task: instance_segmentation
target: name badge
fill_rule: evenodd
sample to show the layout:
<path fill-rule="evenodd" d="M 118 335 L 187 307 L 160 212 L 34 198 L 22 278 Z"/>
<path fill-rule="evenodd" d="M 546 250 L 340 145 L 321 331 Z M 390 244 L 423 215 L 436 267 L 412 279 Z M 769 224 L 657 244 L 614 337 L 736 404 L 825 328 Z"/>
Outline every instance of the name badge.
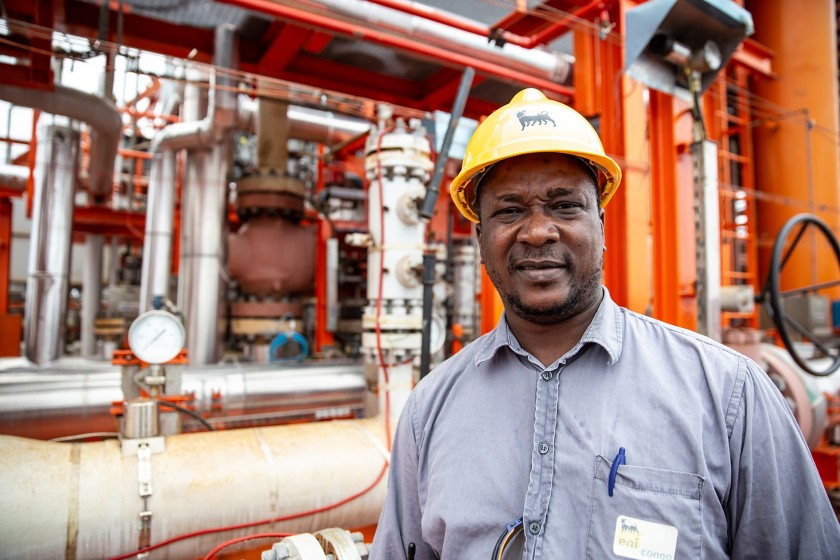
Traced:
<path fill-rule="evenodd" d="M 678 528 L 671 526 L 620 515 L 617 517 L 613 550 L 614 554 L 621 557 L 642 560 L 656 559 L 661 560 L 674 560 L 678 535 Z"/>

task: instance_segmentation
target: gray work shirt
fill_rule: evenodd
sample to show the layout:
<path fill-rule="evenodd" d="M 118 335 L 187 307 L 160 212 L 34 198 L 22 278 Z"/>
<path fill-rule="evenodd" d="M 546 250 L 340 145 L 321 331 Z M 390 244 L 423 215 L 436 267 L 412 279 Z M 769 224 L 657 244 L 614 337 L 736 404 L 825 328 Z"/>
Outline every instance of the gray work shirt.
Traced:
<path fill-rule="evenodd" d="M 807 447 L 786 402 L 764 372 L 751 360 L 702 336 L 631 312 L 614 304 L 606 291 L 602 304 L 578 345 L 547 367 L 521 348 L 503 318 L 497 327 L 439 366 L 415 388 L 401 417 L 394 442 L 387 497 L 374 541 L 371 560 L 404 559 L 409 542 L 417 545 L 416 559 L 489 559 L 504 526 L 522 515 L 526 540 L 524 559 L 681 558 L 840 559 L 840 530 Z M 610 470 L 620 448 L 625 448 L 626 463 L 618 467 L 610 497 Z"/>

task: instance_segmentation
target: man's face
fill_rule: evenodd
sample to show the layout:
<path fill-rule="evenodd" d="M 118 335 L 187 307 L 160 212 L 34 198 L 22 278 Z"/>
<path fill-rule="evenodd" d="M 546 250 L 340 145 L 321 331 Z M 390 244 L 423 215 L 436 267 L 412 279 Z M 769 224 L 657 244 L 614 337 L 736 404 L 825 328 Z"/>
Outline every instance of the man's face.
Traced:
<path fill-rule="evenodd" d="M 505 310 L 535 324 L 552 324 L 574 317 L 596 303 L 601 296 L 601 277 L 604 247 L 603 212 L 600 208 L 594 176 L 579 159 L 560 154 L 540 153 L 514 157 L 496 164 L 480 183 L 478 239 L 482 262 L 505 305 Z"/>

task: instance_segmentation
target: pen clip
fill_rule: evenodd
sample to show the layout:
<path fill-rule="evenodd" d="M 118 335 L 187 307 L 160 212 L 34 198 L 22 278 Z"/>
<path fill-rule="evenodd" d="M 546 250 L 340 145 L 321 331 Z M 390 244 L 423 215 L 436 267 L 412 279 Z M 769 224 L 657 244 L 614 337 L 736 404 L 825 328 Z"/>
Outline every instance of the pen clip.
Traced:
<path fill-rule="evenodd" d="M 414 560 L 416 552 L 416 546 L 414 542 L 410 542 L 408 546 L 407 553 L 407 560 Z"/>
<path fill-rule="evenodd" d="M 624 447 L 620 447 L 619 451 L 614 460 L 611 467 L 608 479 L 608 492 L 610 497 L 612 497 L 614 491 L 615 481 L 619 466 L 626 464 L 625 449 Z"/>

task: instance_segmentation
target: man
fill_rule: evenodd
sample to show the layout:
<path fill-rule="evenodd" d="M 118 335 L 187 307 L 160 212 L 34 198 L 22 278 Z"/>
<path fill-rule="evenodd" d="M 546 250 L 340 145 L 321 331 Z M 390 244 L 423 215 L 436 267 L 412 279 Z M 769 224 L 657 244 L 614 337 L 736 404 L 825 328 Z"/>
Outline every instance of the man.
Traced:
<path fill-rule="evenodd" d="M 372 560 L 407 558 L 410 544 L 417 559 L 514 558 L 511 541 L 524 540 L 524 558 L 551 560 L 593 558 L 725 559 L 840 558 L 840 531 L 803 438 L 785 401 L 761 369 L 747 358 L 704 337 L 631 312 L 614 304 L 601 282 L 604 248 L 604 207 L 620 182 L 620 168 L 606 154 L 594 130 L 581 115 L 529 88 L 480 124 L 469 144 L 463 167 L 451 186 L 454 201 L 464 215 L 476 222 L 481 258 L 506 307 L 498 326 L 444 363 L 415 388 L 402 415 L 394 441 L 388 495 L 374 542 Z"/>

